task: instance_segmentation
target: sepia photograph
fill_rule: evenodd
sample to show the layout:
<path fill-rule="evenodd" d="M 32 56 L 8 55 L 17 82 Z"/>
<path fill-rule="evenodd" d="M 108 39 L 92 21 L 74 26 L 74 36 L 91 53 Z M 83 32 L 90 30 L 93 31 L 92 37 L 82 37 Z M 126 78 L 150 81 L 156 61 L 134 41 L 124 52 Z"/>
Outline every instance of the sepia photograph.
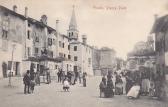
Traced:
<path fill-rule="evenodd" d="M 0 107 L 168 107 L 168 0 L 0 0 Z"/>

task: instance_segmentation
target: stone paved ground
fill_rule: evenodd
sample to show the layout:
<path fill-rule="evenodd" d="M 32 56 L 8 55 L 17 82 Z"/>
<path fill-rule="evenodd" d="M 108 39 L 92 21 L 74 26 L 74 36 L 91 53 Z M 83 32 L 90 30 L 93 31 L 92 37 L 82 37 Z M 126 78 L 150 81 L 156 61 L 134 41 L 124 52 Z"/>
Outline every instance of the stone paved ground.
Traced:
<path fill-rule="evenodd" d="M 137 100 L 133 100 L 127 99 L 124 95 L 122 96 L 116 96 L 113 98 L 99 98 L 99 94 L 98 85 L 100 81 L 100 77 L 92 77 L 88 78 L 88 86 L 85 88 L 81 86 L 78 84 L 74 86 L 71 87 L 70 92 L 63 92 L 62 90 L 62 86 L 60 83 L 56 83 L 56 81 L 52 81 L 52 83 L 48 85 L 49 84 L 41 84 L 41 86 L 37 86 L 36 85 L 34 94 L 30 94 L 26 95 L 23 94 L 23 87 L 22 78 L 14 77 L 16 78 L 12 78 L 12 82 L 13 86 L 12 88 L 7 87 L 8 81 L 8 79 L 1 79 L 0 82 L 0 107 L 168 107 L 168 102 L 166 105 L 166 102 L 161 102 L 156 100 L 152 100 L 146 97 L 141 97 L 141 98 Z"/>

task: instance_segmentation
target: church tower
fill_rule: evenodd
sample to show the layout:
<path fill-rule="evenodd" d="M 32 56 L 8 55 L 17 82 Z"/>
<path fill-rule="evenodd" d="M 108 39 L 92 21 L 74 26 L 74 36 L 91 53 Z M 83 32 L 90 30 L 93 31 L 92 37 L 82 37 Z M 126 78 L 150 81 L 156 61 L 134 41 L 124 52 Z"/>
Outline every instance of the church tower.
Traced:
<path fill-rule="evenodd" d="M 69 34 L 67 34 L 71 41 L 72 40 L 78 40 L 78 36 L 79 32 L 77 29 L 77 26 L 75 13 L 75 9 L 74 8 L 76 7 L 73 6 L 73 9 L 71 19 L 69 24 L 69 28 L 67 32 Z"/>

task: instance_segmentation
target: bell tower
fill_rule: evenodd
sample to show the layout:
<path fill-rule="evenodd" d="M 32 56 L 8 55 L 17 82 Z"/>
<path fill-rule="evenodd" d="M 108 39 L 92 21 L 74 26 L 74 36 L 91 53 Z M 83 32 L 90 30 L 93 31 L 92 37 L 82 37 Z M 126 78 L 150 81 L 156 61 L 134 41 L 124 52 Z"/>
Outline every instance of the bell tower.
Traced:
<path fill-rule="evenodd" d="M 69 28 L 67 32 L 69 34 L 67 34 L 71 41 L 72 40 L 78 40 L 78 36 L 79 32 L 77 28 L 76 18 L 75 13 L 75 7 L 73 4 L 73 7 L 71 19 L 69 24 Z"/>

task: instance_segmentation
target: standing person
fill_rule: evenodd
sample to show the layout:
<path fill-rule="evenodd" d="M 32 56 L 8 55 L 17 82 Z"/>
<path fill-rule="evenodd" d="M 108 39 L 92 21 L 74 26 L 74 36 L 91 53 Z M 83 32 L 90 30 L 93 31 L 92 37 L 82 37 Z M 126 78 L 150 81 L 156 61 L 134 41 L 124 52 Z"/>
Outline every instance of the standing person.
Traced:
<path fill-rule="evenodd" d="M 59 79 L 60 81 L 58 82 L 62 82 L 63 78 L 63 73 L 62 69 L 59 69 Z"/>
<path fill-rule="evenodd" d="M 72 84 L 76 84 L 77 79 L 79 74 L 78 75 L 78 71 L 75 71 L 75 76 L 74 83 Z"/>
<path fill-rule="evenodd" d="M 133 85 L 133 77 L 131 71 L 128 71 L 126 74 L 126 94 L 127 94 L 129 90 L 130 90 Z"/>
<path fill-rule="evenodd" d="M 35 79 L 34 79 L 30 81 L 30 85 L 31 93 L 35 92 L 34 91 L 35 83 Z"/>
<path fill-rule="evenodd" d="M 126 94 L 126 79 L 124 73 L 121 73 L 121 78 L 123 82 L 123 94 Z"/>
<path fill-rule="evenodd" d="M 83 72 L 79 71 L 79 82 L 81 85 L 82 81 L 82 73 Z"/>
<path fill-rule="evenodd" d="M 49 69 L 48 69 L 46 73 L 47 79 L 47 84 L 50 84 L 51 82 L 51 77 Z"/>
<path fill-rule="evenodd" d="M 65 71 L 62 71 L 61 75 L 61 79 L 62 83 L 64 82 L 66 75 L 65 76 Z"/>
<path fill-rule="evenodd" d="M 30 80 L 31 82 L 30 75 L 30 71 L 28 69 L 27 71 L 23 78 L 24 86 L 24 94 L 28 94 L 26 93 L 30 94 L 30 89 L 29 91 L 30 87 Z"/>
<path fill-rule="evenodd" d="M 40 71 L 37 71 L 36 75 L 36 79 L 35 80 L 36 84 L 40 85 Z"/>
<path fill-rule="evenodd" d="M 149 87 L 150 83 L 149 85 L 150 81 L 149 83 L 150 73 L 148 68 L 147 68 L 143 71 L 142 72 L 141 76 L 142 74 L 142 86 L 141 84 L 142 88 L 142 93 L 143 95 L 147 95 L 149 92 Z"/>
<path fill-rule="evenodd" d="M 71 85 L 72 84 L 71 81 L 72 76 L 70 71 L 67 72 L 67 77 L 70 84 Z"/>
<path fill-rule="evenodd" d="M 118 75 L 116 76 L 115 89 L 115 93 L 116 95 L 120 95 L 123 94 L 123 89 L 122 85 L 123 87 L 123 82 L 120 75 Z"/>
<path fill-rule="evenodd" d="M 102 77 L 102 80 L 99 86 L 100 92 L 100 98 L 105 97 L 105 93 L 106 85 L 106 78 L 104 77 Z"/>
<path fill-rule="evenodd" d="M 86 79 L 87 73 L 85 71 L 83 74 L 83 87 L 86 87 Z"/>
<path fill-rule="evenodd" d="M 58 82 L 61 82 L 60 71 L 60 69 L 57 73 Z"/>
<path fill-rule="evenodd" d="M 31 64 L 30 67 L 30 79 L 33 80 L 34 80 L 35 76 L 35 73 L 34 68 L 35 68 L 33 64 Z"/>
<path fill-rule="evenodd" d="M 105 97 L 109 98 L 114 96 L 114 92 L 113 91 L 114 87 L 113 82 L 111 78 L 108 78 L 107 81 L 107 86 L 105 90 Z"/>

